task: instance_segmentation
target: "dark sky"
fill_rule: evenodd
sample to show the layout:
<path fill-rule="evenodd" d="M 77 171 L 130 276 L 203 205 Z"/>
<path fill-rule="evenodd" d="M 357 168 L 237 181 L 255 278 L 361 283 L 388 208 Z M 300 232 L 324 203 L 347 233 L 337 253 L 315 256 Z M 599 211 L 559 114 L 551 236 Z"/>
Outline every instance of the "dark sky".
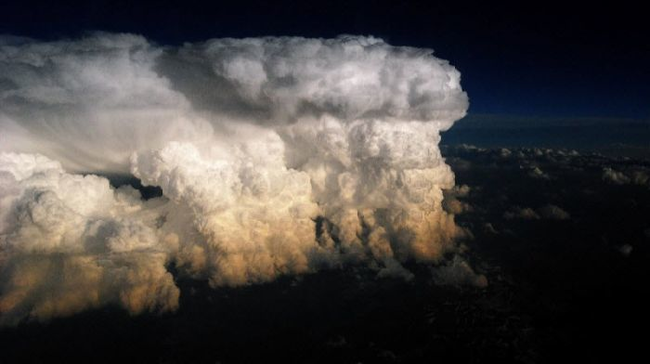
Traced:
<path fill-rule="evenodd" d="M 163 1 L 112 1 L 90 0 L 79 4 L 63 1 L 36 2 L 11 0 L 0 2 L 0 32 L 49 39 L 78 35 L 93 30 L 132 32 L 142 34 L 164 45 L 228 36 L 295 35 L 314 37 L 332 37 L 342 33 L 380 36 L 392 44 L 433 48 L 439 57 L 450 60 L 463 74 L 463 84 L 471 99 L 470 113 L 562 117 L 621 117 L 650 119 L 650 32 L 644 18 L 646 12 L 637 6 L 618 1 L 605 5 L 578 5 L 523 2 L 518 5 L 471 4 L 458 2 L 402 1 L 331 2 L 299 1 L 281 3 L 266 1 L 197 2 L 185 1 L 170 3 Z"/>

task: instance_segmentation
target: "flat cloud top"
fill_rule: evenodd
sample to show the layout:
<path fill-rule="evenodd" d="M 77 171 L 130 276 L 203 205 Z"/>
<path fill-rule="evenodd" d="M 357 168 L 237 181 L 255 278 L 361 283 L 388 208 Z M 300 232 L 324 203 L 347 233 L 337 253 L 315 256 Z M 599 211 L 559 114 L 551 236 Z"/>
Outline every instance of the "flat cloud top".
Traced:
<path fill-rule="evenodd" d="M 196 142 L 217 139 L 235 124 L 249 124 L 271 128 L 328 115 L 343 121 L 367 119 L 435 122 L 442 131 L 464 115 L 468 106 L 467 96 L 460 87 L 460 73 L 445 61 L 432 57 L 432 50 L 391 46 L 379 39 L 370 37 L 344 36 L 334 39 L 278 38 L 216 39 L 179 47 L 157 46 L 138 36 L 126 34 L 97 34 L 83 39 L 46 42 L 6 37 L 0 39 L 0 150 L 43 153 L 62 161 L 67 170 L 94 171 L 128 171 L 128 154 L 138 150 L 158 148 L 171 140 Z"/>

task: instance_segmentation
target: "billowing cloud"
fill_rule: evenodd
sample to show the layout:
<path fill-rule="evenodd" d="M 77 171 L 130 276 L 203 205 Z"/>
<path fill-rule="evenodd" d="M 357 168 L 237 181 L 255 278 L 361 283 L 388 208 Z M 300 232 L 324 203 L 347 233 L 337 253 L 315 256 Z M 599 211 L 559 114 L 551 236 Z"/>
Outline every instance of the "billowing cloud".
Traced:
<path fill-rule="evenodd" d="M 469 195 L 471 188 L 467 185 L 463 185 L 459 186 L 455 186 L 451 189 L 445 190 L 443 191 L 444 195 L 443 206 L 446 211 L 452 214 L 456 215 L 461 214 L 465 212 L 473 210 L 472 206 L 468 203 L 460 200 L 465 198 Z"/>
<path fill-rule="evenodd" d="M 525 207 L 527 208 L 523 208 L 516 206 L 509 210 L 505 212 L 503 216 L 506 219 L 515 219 L 534 220 L 538 220 L 541 218 L 540 215 L 531 208 Z"/>
<path fill-rule="evenodd" d="M 403 262 L 440 262 L 445 253 L 457 251 L 455 240 L 463 232 L 442 208 L 443 190 L 454 186 L 454 176 L 438 150 L 439 134 L 465 115 L 469 100 L 460 87 L 460 73 L 445 61 L 432 57 L 432 50 L 390 46 L 378 38 L 345 36 L 334 39 L 276 38 L 220 39 L 177 47 L 156 46 L 135 35 L 98 34 L 81 39 L 50 42 L 0 37 L 0 313 L 5 324 L 27 317 L 46 318 L 115 302 L 132 312 L 173 310 L 178 304 L 179 291 L 165 267 L 172 262 L 185 275 L 208 278 L 212 286 L 233 286 L 268 281 L 285 274 L 298 274 L 348 264 L 366 264 L 382 275 L 412 277 Z M 160 186 L 164 195 L 144 202 L 135 189 L 111 187 L 104 173 L 132 174 L 146 185 Z"/>
<path fill-rule="evenodd" d="M 628 168 L 629 170 L 625 172 L 615 170 L 609 167 L 604 167 L 603 170 L 602 179 L 607 182 L 611 184 L 621 185 L 630 184 L 644 186 L 650 186 L 650 177 L 648 173 L 647 169 L 641 168 L 636 169 Z"/>
<path fill-rule="evenodd" d="M 551 179 L 551 177 L 540 169 L 540 168 L 536 166 L 532 166 L 528 173 L 528 176 L 539 179 Z"/>
<path fill-rule="evenodd" d="M 571 218 L 570 214 L 566 211 L 560 207 L 552 204 L 548 204 L 538 209 L 539 214 L 543 217 L 547 219 L 558 220 L 567 220 Z"/>
<path fill-rule="evenodd" d="M 174 310 L 178 303 L 179 291 L 165 267 L 168 255 L 156 227 L 156 210 L 162 207 L 160 201 L 142 202 L 137 191 L 129 187 L 111 188 L 107 179 L 92 175 L 84 176 L 65 173 L 59 163 L 38 155 L 6 153 L 0 155 L 0 207 L 2 212 L 0 224 L 0 323 L 12 323 L 25 316 L 44 318 L 67 314 L 108 303 L 120 304 L 130 312 Z"/>
<path fill-rule="evenodd" d="M 604 168 L 603 169 L 603 173 L 602 177 L 604 181 L 614 184 L 626 184 L 630 182 L 630 178 L 625 175 L 624 173 L 616 171 L 608 167 Z"/>
<path fill-rule="evenodd" d="M 534 210 L 528 207 L 523 208 L 516 206 L 510 209 L 503 214 L 503 217 L 508 220 L 516 219 L 531 220 L 538 220 L 542 218 L 553 220 L 566 220 L 570 219 L 570 214 L 556 205 L 548 204 Z"/>
<path fill-rule="evenodd" d="M 480 288 L 484 288 L 488 286 L 487 278 L 484 275 L 475 273 L 471 266 L 464 260 L 458 256 L 455 256 L 452 260 L 432 270 L 434 281 L 439 284 L 457 286 L 475 286 Z"/>

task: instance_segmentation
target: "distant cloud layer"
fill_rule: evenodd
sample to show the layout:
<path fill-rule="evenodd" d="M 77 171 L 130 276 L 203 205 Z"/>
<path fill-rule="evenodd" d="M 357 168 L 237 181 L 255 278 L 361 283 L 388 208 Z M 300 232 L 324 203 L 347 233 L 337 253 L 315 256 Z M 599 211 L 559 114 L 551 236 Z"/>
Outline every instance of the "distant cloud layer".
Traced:
<path fill-rule="evenodd" d="M 11 325 L 26 317 L 44 319 L 114 302 L 132 312 L 174 310 L 180 293 L 165 265 L 173 262 L 182 274 L 209 279 L 212 286 L 235 286 L 272 280 L 280 275 L 306 273 L 321 268 L 363 263 L 375 268 L 380 276 L 413 276 L 401 264 L 406 261 L 439 262 L 445 253 L 458 251 L 455 238 L 462 234 L 451 215 L 442 210 L 443 190 L 454 186 L 454 176 L 439 152 L 440 133 L 466 114 L 468 100 L 460 85 L 460 74 L 445 61 L 433 57 L 431 50 L 391 46 L 376 38 L 347 36 L 329 40 L 292 38 L 220 39 L 177 47 L 156 46 L 136 35 L 97 34 L 83 39 L 46 42 L 6 37 L 0 39 L 0 322 Z M 161 186 L 164 196 L 144 201 L 132 187 L 112 188 L 104 177 L 74 173 L 117 173 L 134 175 L 146 185 Z M 460 257 L 438 273 L 436 280 L 486 285 Z"/>

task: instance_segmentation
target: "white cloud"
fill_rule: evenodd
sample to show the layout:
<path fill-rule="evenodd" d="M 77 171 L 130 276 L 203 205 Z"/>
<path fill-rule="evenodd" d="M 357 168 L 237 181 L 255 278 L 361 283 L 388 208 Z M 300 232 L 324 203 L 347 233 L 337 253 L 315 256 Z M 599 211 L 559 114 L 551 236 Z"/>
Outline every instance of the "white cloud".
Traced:
<path fill-rule="evenodd" d="M 70 175 L 64 172 L 59 164 L 41 156 L 6 153 L 0 155 L 0 207 L 3 212 L 0 226 L 0 323 L 11 324 L 25 317 L 46 318 L 74 313 L 78 311 L 112 302 L 119 304 L 132 313 L 147 311 L 165 311 L 177 308 L 179 292 L 170 273 L 166 271 L 167 253 L 155 228 L 158 206 L 162 201 L 142 203 L 131 188 L 112 189 L 106 179 L 95 176 Z"/>
<path fill-rule="evenodd" d="M 454 176 L 438 150 L 439 133 L 465 114 L 469 101 L 460 86 L 460 73 L 426 49 L 394 47 L 377 38 L 344 36 L 334 39 L 277 38 L 219 39 L 177 47 L 159 47 L 137 35 L 97 34 L 83 39 L 52 42 L 0 39 L 0 169 L 1 312 L 6 323 L 29 316 L 39 318 L 69 314 L 115 301 L 131 312 L 175 309 L 179 293 L 164 265 L 174 261 L 182 274 L 209 278 L 212 285 L 240 285 L 271 280 L 282 274 L 298 274 L 347 263 L 363 263 L 377 268 L 378 275 L 413 277 L 401 264 L 406 261 L 439 262 L 445 253 L 457 250 L 455 239 L 463 233 L 442 206 L 443 190 L 454 187 Z M 132 173 L 146 185 L 160 186 L 165 196 L 144 202 L 132 188 L 112 189 L 105 178 L 77 173 Z M 314 218 L 320 215 L 328 229 L 316 237 Z"/>

